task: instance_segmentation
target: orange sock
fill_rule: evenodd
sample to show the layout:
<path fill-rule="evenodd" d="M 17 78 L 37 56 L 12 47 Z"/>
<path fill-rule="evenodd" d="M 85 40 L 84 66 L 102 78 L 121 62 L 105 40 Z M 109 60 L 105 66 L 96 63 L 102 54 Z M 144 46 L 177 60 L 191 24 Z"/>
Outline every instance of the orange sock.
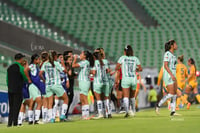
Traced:
<path fill-rule="evenodd" d="M 183 103 L 186 104 L 188 103 L 188 99 L 187 101 L 188 98 L 188 95 L 186 94 L 184 94 L 183 99 Z"/>
<path fill-rule="evenodd" d="M 178 97 L 176 103 L 176 107 L 179 107 L 181 101 L 181 97 Z"/>
<path fill-rule="evenodd" d="M 200 95 L 198 93 L 196 96 L 197 101 L 200 103 Z"/>
<path fill-rule="evenodd" d="M 179 98 L 181 98 L 181 104 L 184 105 L 185 104 L 184 101 L 184 96 L 183 95 Z"/>

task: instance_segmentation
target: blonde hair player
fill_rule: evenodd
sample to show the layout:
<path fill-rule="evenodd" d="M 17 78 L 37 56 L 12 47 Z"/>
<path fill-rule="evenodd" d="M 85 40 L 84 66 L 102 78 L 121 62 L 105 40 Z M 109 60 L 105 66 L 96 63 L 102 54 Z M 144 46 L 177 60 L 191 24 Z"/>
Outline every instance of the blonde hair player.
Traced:
<path fill-rule="evenodd" d="M 184 57 L 183 55 L 182 55 L 178 57 L 178 63 L 176 69 L 177 84 L 178 86 L 177 93 L 177 97 L 176 110 L 179 110 L 179 106 L 181 102 L 181 100 L 184 101 L 182 94 L 183 91 L 185 87 L 185 80 L 188 75 L 187 68 L 183 63 Z"/>
<path fill-rule="evenodd" d="M 198 102 L 200 103 L 200 95 L 198 93 L 198 84 L 196 74 L 196 69 L 195 60 L 192 58 L 191 57 L 188 61 L 188 66 L 190 67 L 189 69 L 189 73 L 188 78 L 184 81 L 187 83 L 188 83 L 185 90 L 184 99 L 185 100 L 187 105 L 187 109 L 189 109 L 191 104 L 187 99 L 188 99 L 188 95 L 192 90 L 193 92 L 193 93 L 195 96 Z"/>

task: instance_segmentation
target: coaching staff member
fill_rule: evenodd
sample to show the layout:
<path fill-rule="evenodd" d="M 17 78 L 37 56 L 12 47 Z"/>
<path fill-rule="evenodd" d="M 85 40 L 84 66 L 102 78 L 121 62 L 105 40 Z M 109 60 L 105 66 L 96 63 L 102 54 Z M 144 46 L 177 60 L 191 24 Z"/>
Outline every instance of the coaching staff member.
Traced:
<path fill-rule="evenodd" d="M 8 67 L 7 72 L 7 80 L 8 92 L 9 108 L 9 112 L 8 125 L 6 126 L 10 127 L 13 126 L 17 126 L 18 124 L 18 116 L 19 112 L 23 97 L 22 94 L 22 90 L 24 81 L 28 80 L 27 79 L 24 73 L 24 67 L 20 64 L 23 62 L 23 58 L 26 57 L 20 53 L 19 53 L 15 55 L 15 63 Z"/>

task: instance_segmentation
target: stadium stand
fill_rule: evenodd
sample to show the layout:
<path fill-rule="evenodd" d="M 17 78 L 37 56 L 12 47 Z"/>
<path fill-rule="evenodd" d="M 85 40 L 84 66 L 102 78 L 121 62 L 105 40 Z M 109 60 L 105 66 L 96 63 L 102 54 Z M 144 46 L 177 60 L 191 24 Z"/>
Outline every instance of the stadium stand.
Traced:
<path fill-rule="evenodd" d="M 199 7 L 198 9 L 199 2 L 195 0 L 189 1 L 185 0 L 181 1 L 176 0 L 176 3 L 172 0 L 167 1 L 163 0 L 158 1 L 154 0 L 138 0 L 138 1 L 154 19 L 158 21 L 160 27 L 152 27 L 148 28 L 142 25 L 121 0 L 114 1 L 110 0 L 105 1 L 101 0 L 86 0 L 82 1 L 78 0 L 28 0 L 10 0 L 13 2 L 46 21 L 54 25 L 62 30 L 74 35 L 76 37 L 81 39 L 81 41 L 86 42 L 89 46 L 98 47 L 103 47 L 109 57 L 113 58 L 116 61 L 123 52 L 123 49 L 126 44 L 130 44 L 134 46 L 135 54 L 140 57 L 143 66 L 147 66 L 160 68 L 162 65 L 163 46 L 166 41 L 172 38 L 176 40 L 179 46 L 179 50 L 177 54 L 184 54 L 186 58 L 191 56 L 200 62 L 200 57 L 194 56 L 198 54 L 198 49 L 200 45 L 200 39 L 197 37 L 200 33 L 200 23 L 197 18 L 199 13 Z"/>
<path fill-rule="evenodd" d="M 13 24 L 19 27 L 23 28 L 32 32 L 36 34 L 41 35 L 48 38 L 53 40 L 57 42 L 59 42 L 63 44 L 73 48 L 75 49 L 79 49 L 83 50 L 84 48 L 79 46 L 71 41 L 64 38 L 64 36 L 60 36 L 57 32 L 53 32 L 53 30 L 49 28 L 47 28 L 44 24 L 40 24 L 37 20 L 33 20 L 30 16 L 28 17 L 25 15 L 12 8 L 9 7 L 6 3 L 0 2 L 0 20 L 3 21 Z"/>

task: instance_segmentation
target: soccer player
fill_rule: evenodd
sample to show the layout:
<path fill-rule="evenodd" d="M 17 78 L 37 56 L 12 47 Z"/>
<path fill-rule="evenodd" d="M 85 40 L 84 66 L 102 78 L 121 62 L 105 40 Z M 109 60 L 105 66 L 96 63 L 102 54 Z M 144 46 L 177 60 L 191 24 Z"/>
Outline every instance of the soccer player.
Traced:
<path fill-rule="evenodd" d="M 102 95 L 104 91 L 105 90 L 103 90 L 105 86 L 104 87 L 103 80 L 103 74 L 106 74 L 102 71 L 105 71 L 103 67 L 104 67 L 104 62 L 103 64 L 102 58 L 99 52 L 95 52 L 93 53 L 95 61 L 94 66 L 92 69 L 92 73 L 94 76 L 93 86 L 94 90 L 94 94 L 97 101 L 97 107 L 98 113 L 98 117 L 94 117 L 97 119 L 103 118 L 103 102 Z"/>
<path fill-rule="evenodd" d="M 82 119 L 85 120 L 89 119 L 89 112 L 88 97 L 88 93 L 90 86 L 90 81 L 89 76 L 91 67 L 95 66 L 94 65 L 94 59 L 92 54 L 88 51 L 82 51 L 82 53 L 80 55 L 80 60 L 81 60 L 78 64 L 77 61 L 77 57 L 79 56 L 75 55 L 74 60 L 72 64 L 72 67 L 75 68 L 81 68 L 81 72 L 80 70 L 78 78 L 79 83 L 80 95 L 80 99 L 82 107 Z"/>
<path fill-rule="evenodd" d="M 41 92 L 42 98 L 42 115 L 43 121 L 45 124 L 48 120 L 47 113 L 48 110 L 47 105 L 46 90 L 45 81 L 42 81 L 42 79 L 40 80 L 41 82 L 41 87 L 39 88 Z M 41 61 L 42 61 L 40 65 L 40 70 L 43 64 L 44 63 L 48 61 L 48 52 L 45 51 L 41 53 Z M 43 76 L 45 80 L 45 73 L 43 73 Z"/>
<path fill-rule="evenodd" d="M 63 72 L 60 72 L 61 83 L 63 88 L 64 88 L 65 92 L 67 93 L 67 92 L 69 88 L 69 80 L 67 74 Z M 59 105 L 57 104 L 62 105 L 63 101 L 64 100 L 60 100 L 55 94 L 54 100 L 53 115 L 54 120 L 55 119 L 57 111 L 59 111 L 58 116 L 60 115 L 60 110 L 58 106 Z M 65 63 L 64 62 L 63 55 L 62 54 L 58 54 L 58 60 L 57 61 L 62 65 L 64 65 L 64 66 L 61 67 L 65 67 Z"/>
<path fill-rule="evenodd" d="M 34 103 L 38 104 L 37 105 L 35 110 L 35 114 L 33 115 L 33 109 L 32 111 L 30 110 L 28 111 L 29 119 L 29 124 L 33 124 L 33 120 L 34 118 L 33 116 L 35 116 L 35 119 L 34 124 L 39 124 L 39 119 L 41 111 L 40 111 L 42 106 L 42 102 L 40 89 L 38 88 L 42 87 L 40 85 L 40 80 L 39 73 L 40 71 L 38 65 L 40 62 L 40 56 L 37 54 L 35 54 L 31 56 L 31 62 L 28 68 L 27 66 L 24 71 L 28 79 L 29 87 L 30 98 L 33 98 Z M 34 104 L 33 107 L 31 108 L 34 108 Z"/>
<path fill-rule="evenodd" d="M 132 46 L 128 45 L 124 48 L 124 55 L 120 57 L 116 66 L 116 71 L 120 69 L 121 66 L 122 68 L 122 87 L 124 99 L 124 105 L 126 113 L 125 117 L 128 117 L 129 115 L 129 97 L 130 95 L 131 105 L 133 107 L 135 107 L 135 96 L 134 98 L 136 86 L 137 84 L 136 71 L 142 71 L 142 68 L 139 59 L 135 56 L 133 54 Z"/>
<path fill-rule="evenodd" d="M 117 95 L 117 109 L 118 107 L 117 111 L 118 113 L 122 113 L 125 112 L 123 106 L 123 98 L 122 89 L 121 82 L 122 78 L 122 74 L 121 67 L 117 72 L 116 70 L 115 79 L 115 84 Z"/>
<path fill-rule="evenodd" d="M 187 68 L 183 63 L 184 58 L 183 54 L 182 56 L 179 56 L 178 59 L 178 63 L 176 69 L 177 84 L 178 86 L 177 93 L 177 97 L 176 110 L 179 110 L 179 106 L 181 102 L 181 99 L 183 102 L 184 98 L 183 100 L 184 97 L 182 95 L 183 90 L 185 87 L 185 80 L 188 75 Z"/>
<path fill-rule="evenodd" d="M 198 93 L 198 87 L 197 89 L 198 84 L 196 76 L 196 69 L 195 60 L 192 58 L 191 57 L 188 61 L 188 66 L 190 67 L 189 69 L 188 78 L 184 81 L 189 84 L 186 86 L 184 97 L 185 102 L 186 100 L 187 105 L 187 109 L 189 109 L 191 104 L 188 100 L 187 102 L 188 96 L 188 95 L 192 90 L 193 92 L 193 93 L 196 97 L 197 100 L 200 104 L 200 95 Z"/>
<path fill-rule="evenodd" d="M 56 51 L 49 50 L 49 60 L 43 64 L 41 70 L 39 74 L 42 80 L 43 79 L 45 81 L 46 85 L 46 94 L 48 105 L 48 116 L 50 120 L 51 123 L 53 123 L 55 122 L 55 118 L 54 120 L 53 116 L 52 108 L 53 104 L 53 94 L 55 93 L 58 97 L 64 101 L 62 105 L 62 109 L 60 119 L 61 121 L 65 120 L 66 117 L 65 114 L 67 110 L 68 106 L 68 98 L 66 93 L 64 89 L 61 84 L 60 73 L 61 71 L 66 72 L 65 68 L 63 68 L 59 62 L 55 61 L 56 59 L 57 61 L 57 55 Z M 45 73 L 46 81 L 43 76 L 43 75 L 44 71 Z"/>
<path fill-rule="evenodd" d="M 164 71 L 163 75 L 163 79 L 165 83 L 166 87 L 168 91 L 168 94 L 164 96 L 156 106 L 156 113 L 159 114 L 159 109 L 162 104 L 168 99 L 171 98 L 171 116 L 177 115 L 179 114 L 175 113 L 176 103 L 176 93 L 177 89 L 176 72 L 176 65 L 177 63 L 175 54 L 174 56 L 174 51 L 177 50 L 177 45 L 175 41 L 173 40 L 171 40 L 165 43 L 165 51 L 163 63 L 164 65 L 163 71 Z"/>
<path fill-rule="evenodd" d="M 103 61 L 103 65 L 104 63 L 102 74 L 103 84 L 104 88 L 103 86 L 104 103 L 104 110 L 105 114 L 104 112 L 106 118 L 112 118 L 112 114 L 111 116 L 112 111 L 110 99 L 110 97 L 112 86 L 111 75 L 112 75 L 115 73 L 111 71 L 109 67 L 109 63 L 107 59 L 106 58 L 105 53 L 103 48 L 100 48 L 100 55 Z"/>
<path fill-rule="evenodd" d="M 140 73 L 136 72 L 137 79 L 137 83 L 135 95 L 136 102 L 135 103 L 135 107 L 131 107 L 134 109 L 129 111 L 134 111 L 129 113 L 134 113 L 131 115 L 134 115 L 136 111 L 136 110 L 138 107 L 137 100 L 138 102 L 137 98 L 140 88 L 140 84 L 142 86 L 145 92 L 146 92 L 146 88 L 144 84 L 142 82 Z"/>

